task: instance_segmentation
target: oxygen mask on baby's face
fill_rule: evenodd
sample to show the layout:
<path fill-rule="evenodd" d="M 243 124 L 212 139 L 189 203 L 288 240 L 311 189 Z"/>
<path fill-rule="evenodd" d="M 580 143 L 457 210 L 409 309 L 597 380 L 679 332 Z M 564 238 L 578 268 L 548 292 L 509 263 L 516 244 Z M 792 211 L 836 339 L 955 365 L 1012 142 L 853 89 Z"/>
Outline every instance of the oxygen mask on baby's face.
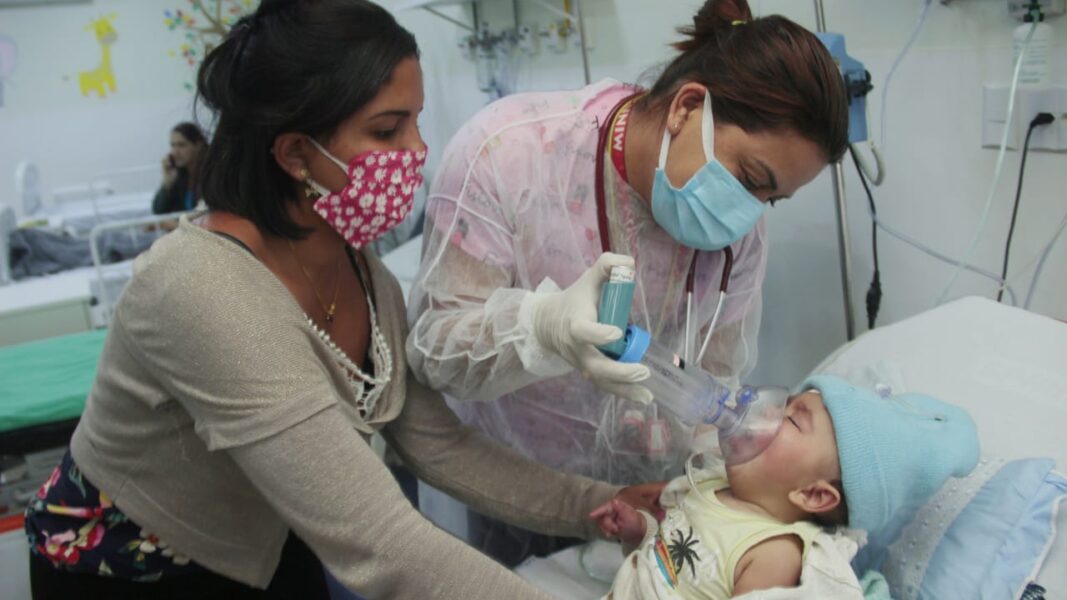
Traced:
<path fill-rule="evenodd" d="M 707 455 L 711 458 L 719 458 L 727 465 L 733 466 L 750 461 L 769 447 L 778 433 L 784 420 L 786 407 L 790 394 L 786 388 L 777 386 L 744 386 L 734 394 L 732 398 L 721 403 L 716 411 L 708 415 L 694 433 L 693 448 L 694 453 Z"/>

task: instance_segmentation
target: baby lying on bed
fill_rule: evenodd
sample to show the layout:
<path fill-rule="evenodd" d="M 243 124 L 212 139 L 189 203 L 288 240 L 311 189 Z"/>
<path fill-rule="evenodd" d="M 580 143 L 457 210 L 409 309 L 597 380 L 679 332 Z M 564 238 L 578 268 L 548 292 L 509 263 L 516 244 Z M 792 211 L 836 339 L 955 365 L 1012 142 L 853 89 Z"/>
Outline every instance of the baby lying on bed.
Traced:
<path fill-rule="evenodd" d="M 658 523 L 650 514 L 613 501 L 591 513 L 607 536 L 620 538 L 628 555 L 606 600 L 685 598 L 724 599 L 756 590 L 799 585 L 802 566 L 821 527 L 843 525 L 873 533 L 888 525 L 896 515 L 919 508 L 950 476 L 963 477 L 975 467 L 980 453 L 974 422 L 964 410 L 927 396 L 907 394 L 884 398 L 832 376 L 814 376 L 805 383 L 804 391 L 790 398 L 780 431 L 765 451 L 747 462 L 726 467 L 724 478 L 713 478 L 691 485 L 681 477 L 666 488 L 682 490 Z"/>

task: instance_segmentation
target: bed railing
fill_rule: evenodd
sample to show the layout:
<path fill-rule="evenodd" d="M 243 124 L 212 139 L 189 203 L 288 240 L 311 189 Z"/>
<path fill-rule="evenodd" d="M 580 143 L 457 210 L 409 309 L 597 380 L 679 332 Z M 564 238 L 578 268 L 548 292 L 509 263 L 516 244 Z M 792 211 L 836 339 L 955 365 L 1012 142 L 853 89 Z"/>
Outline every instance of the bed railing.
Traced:
<path fill-rule="evenodd" d="M 125 186 L 115 184 L 115 182 L 129 181 L 135 181 L 137 177 L 146 178 L 151 176 L 151 180 L 137 181 L 143 185 L 134 185 L 132 191 L 139 191 L 145 189 L 154 189 L 158 184 L 159 172 L 160 168 L 158 164 L 150 164 L 148 165 L 140 165 L 103 172 L 96 175 L 90 180 L 90 198 L 94 216 L 99 223 L 102 218 L 102 206 L 110 196 L 117 192 L 122 193 Z"/>

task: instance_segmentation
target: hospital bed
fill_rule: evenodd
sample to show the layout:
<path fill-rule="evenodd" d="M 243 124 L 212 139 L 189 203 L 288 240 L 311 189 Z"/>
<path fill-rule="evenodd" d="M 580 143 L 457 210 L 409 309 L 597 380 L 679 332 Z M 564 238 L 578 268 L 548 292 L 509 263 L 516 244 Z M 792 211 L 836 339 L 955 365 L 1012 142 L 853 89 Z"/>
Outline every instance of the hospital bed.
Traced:
<path fill-rule="evenodd" d="M 814 371 L 841 375 L 861 385 L 887 384 L 897 390 L 923 391 L 967 408 L 976 421 L 984 455 L 1005 458 L 1048 457 L 1056 460 L 1060 473 L 1067 471 L 1067 360 L 1067 324 L 979 297 L 958 300 L 889 326 L 873 330 L 833 352 Z M 580 548 L 572 548 L 543 559 L 534 559 L 517 568 L 519 574 L 559 597 L 577 600 L 598 598 L 611 587 L 586 573 L 609 579 L 623 559 L 617 546 L 599 541 L 592 551 L 586 551 L 584 568 L 579 562 Z M 1046 600 L 1067 600 L 1067 508 L 1055 516 L 1059 537 L 1055 539 L 1035 581 L 1047 589 Z"/>
<path fill-rule="evenodd" d="M 16 187 L 23 213 L 22 226 L 30 225 L 68 233 L 83 238 L 88 236 L 93 227 L 99 224 L 151 215 L 151 203 L 159 183 L 159 166 L 154 164 L 125 167 L 98 173 L 84 183 L 52 189 L 49 202 L 43 202 L 40 190 L 40 177 L 35 166 L 27 162 L 19 165 L 16 175 Z"/>
<path fill-rule="evenodd" d="M 0 203 L 0 286 L 11 282 L 8 260 L 12 233 L 19 228 L 39 230 L 83 240 L 87 240 L 94 227 L 103 224 L 151 215 L 152 201 L 159 182 L 158 165 L 146 165 L 122 168 L 100 173 L 83 183 L 52 189 L 46 201 L 42 191 L 41 178 L 36 165 L 24 161 L 17 166 L 14 203 L 10 206 Z M 137 232 L 130 231 L 130 235 L 136 236 Z"/>
<path fill-rule="evenodd" d="M 0 455 L 20 454 L 66 444 L 83 409 L 95 376 L 96 366 L 108 331 L 100 329 L 0 348 Z"/>

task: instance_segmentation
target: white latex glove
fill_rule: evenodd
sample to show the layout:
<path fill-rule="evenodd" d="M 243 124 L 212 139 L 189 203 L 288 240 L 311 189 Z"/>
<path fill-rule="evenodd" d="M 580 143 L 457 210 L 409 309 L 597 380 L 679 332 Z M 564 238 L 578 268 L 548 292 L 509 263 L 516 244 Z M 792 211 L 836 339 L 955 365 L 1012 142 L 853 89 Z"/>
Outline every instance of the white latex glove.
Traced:
<path fill-rule="evenodd" d="M 532 308 L 532 327 L 538 342 L 546 349 L 559 355 L 601 389 L 613 394 L 646 404 L 652 401 L 652 393 L 640 383 L 651 375 L 645 365 L 618 362 L 607 357 L 596 347 L 619 339 L 625 333 L 614 326 L 597 323 L 600 292 L 614 266 L 635 266 L 632 257 L 604 252 L 595 264 L 567 289 L 537 297 Z"/>

